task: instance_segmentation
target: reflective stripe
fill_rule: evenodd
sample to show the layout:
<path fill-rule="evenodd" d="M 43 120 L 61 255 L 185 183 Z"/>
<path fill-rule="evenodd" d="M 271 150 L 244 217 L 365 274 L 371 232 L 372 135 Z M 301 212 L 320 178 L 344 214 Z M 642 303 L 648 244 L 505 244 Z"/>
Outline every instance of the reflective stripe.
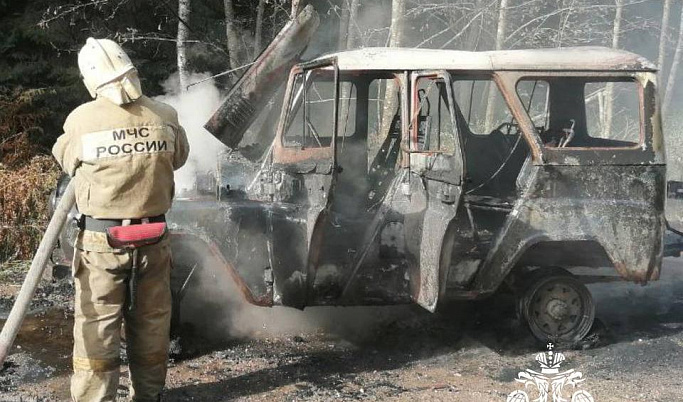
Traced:
<path fill-rule="evenodd" d="M 141 354 L 137 354 L 129 353 L 129 359 L 130 365 L 141 366 L 153 366 L 163 364 L 165 365 L 167 360 L 167 353 L 157 353 Z"/>
<path fill-rule="evenodd" d="M 81 152 L 83 161 L 94 161 L 101 158 L 116 157 L 138 154 L 149 154 L 165 152 L 175 153 L 175 133 L 171 125 L 148 125 L 131 127 L 117 128 L 83 134 L 81 138 Z"/>
<path fill-rule="evenodd" d="M 73 370 L 100 372 L 105 372 L 112 371 L 118 369 L 120 362 L 120 358 L 106 359 L 92 359 L 73 356 Z"/>

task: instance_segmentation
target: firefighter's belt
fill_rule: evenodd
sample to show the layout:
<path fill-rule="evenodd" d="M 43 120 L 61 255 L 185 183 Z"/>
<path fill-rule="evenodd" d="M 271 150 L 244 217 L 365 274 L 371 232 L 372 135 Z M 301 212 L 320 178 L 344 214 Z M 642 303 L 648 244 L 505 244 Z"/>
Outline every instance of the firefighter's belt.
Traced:
<path fill-rule="evenodd" d="M 108 219 L 96 219 L 89 216 L 82 216 L 79 223 L 79 228 L 96 232 L 106 233 L 107 229 L 117 226 L 121 226 L 124 224 L 124 220 Z M 150 223 L 156 223 L 165 222 L 165 215 L 158 215 L 158 216 L 147 218 Z M 130 219 L 130 225 L 137 225 L 142 223 L 144 219 Z"/>

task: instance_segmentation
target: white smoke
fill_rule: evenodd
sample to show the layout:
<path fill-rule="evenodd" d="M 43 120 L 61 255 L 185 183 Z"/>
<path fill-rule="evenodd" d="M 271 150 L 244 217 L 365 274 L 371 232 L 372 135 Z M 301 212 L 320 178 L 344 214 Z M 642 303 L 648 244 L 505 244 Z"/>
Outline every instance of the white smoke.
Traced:
<path fill-rule="evenodd" d="M 193 189 L 197 174 L 215 170 L 218 159 L 218 154 L 227 148 L 203 127 L 220 103 L 220 94 L 212 79 L 199 84 L 191 86 L 188 91 L 180 93 L 179 78 L 176 72 L 161 84 L 166 94 L 154 98 L 173 107 L 178 111 L 180 123 L 186 131 L 190 147 L 190 153 L 187 163 L 175 173 L 176 193 Z M 197 82 L 209 78 L 209 73 L 193 73 L 188 78 L 188 82 Z"/>
<path fill-rule="evenodd" d="M 209 256 L 200 262 L 200 267 L 192 279 L 182 303 L 181 320 L 193 326 L 195 331 L 203 337 L 214 340 L 221 340 L 232 337 L 243 338 L 258 338 L 323 333 L 330 333 L 355 341 L 361 341 L 374 334 L 384 326 L 391 322 L 412 317 L 420 310 L 406 305 L 393 306 L 325 307 L 309 307 L 302 311 L 293 308 L 277 306 L 271 308 L 252 305 L 245 300 L 228 271 Z M 206 254 L 200 249 L 195 251 L 199 255 Z"/>

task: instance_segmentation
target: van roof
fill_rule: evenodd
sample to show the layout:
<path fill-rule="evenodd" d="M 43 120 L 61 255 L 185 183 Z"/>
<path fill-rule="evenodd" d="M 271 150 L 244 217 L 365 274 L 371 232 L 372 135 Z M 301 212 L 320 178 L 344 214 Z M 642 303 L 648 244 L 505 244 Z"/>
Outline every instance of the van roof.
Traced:
<path fill-rule="evenodd" d="M 487 51 L 478 52 L 451 50 L 382 47 L 384 48 L 365 48 L 334 53 L 324 55 L 306 64 L 317 64 L 336 57 L 340 70 L 426 70 L 433 69 L 490 71 L 497 70 L 528 71 L 553 70 L 560 71 L 656 71 L 657 67 L 644 57 L 628 51 L 603 47 L 577 47 Z"/>

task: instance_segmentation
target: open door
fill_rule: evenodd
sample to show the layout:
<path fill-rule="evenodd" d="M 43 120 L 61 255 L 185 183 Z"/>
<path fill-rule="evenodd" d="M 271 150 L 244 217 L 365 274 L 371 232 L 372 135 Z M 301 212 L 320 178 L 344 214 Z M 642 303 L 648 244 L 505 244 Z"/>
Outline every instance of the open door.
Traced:
<path fill-rule="evenodd" d="M 411 203 L 415 203 L 413 210 L 424 210 L 411 224 L 416 233 L 421 233 L 419 248 L 419 268 L 411 280 L 415 285 L 413 295 L 414 301 L 429 311 L 434 311 L 440 296 L 445 290 L 446 277 L 450 263 L 452 245 L 448 238 L 449 226 L 454 219 L 462 196 L 462 183 L 464 172 L 464 160 L 460 138 L 455 118 L 454 100 L 450 76 L 446 71 L 425 71 L 411 73 L 410 144 L 408 151 L 410 157 Z"/>
<path fill-rule="evenodd" d="M 336 144 L 338 116 L 339 74 L 335 58 L 324 62 L 304 64 L 294 68 L 291 73 L 277 135 L 273 148 L 271 185 L 273 189 L 273 201 L 290 204 L 292 209 L 288 219 L 273 223 L 271 237 L 274 296 L 276 303 L 301 308 L 307 305 L 309 282 L 314 276 L 311 271 L 317 264 L 324 226 L 327 221 L 330 198 L 336 175 Z"/>

